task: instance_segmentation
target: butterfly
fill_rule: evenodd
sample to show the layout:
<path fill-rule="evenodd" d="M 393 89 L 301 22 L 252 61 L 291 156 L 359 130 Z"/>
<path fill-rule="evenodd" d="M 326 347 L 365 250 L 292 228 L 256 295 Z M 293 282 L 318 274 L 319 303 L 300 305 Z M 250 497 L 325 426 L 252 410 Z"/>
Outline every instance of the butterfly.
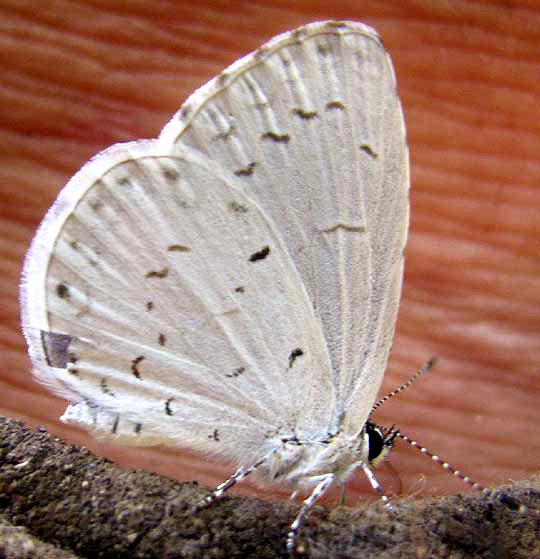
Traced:
<path fill-rule="evenodd" d="M 378 488 L 371 469 L 389 451 L 397 432 L 380 428 L 369 420 L 391 348 L 399 302 L 409 217 L 409 168 L 404 121 L 391 62 L 375 30 L 358 22 L 321 21 L 279 35 L 235 63 L 190 96 L 156 139 L 115 145 L 94 157 L 68 182 L 41 223 L 25 259 L 21 290 L 22 323 L 36 379 L 70 402 L 61 420 L 85 428 L 98 438 L 134 445 L 161 444 L 220 456 L 238 464 L 238 470 L 207 499 L 207 504 L 253 470 L 266 484 L 285 484 L 309 494 L 288 533 L 287 548 L 293 550 L 300 523 L 316 500 L 334 483 L 343 483 L 359 467 Z"/>

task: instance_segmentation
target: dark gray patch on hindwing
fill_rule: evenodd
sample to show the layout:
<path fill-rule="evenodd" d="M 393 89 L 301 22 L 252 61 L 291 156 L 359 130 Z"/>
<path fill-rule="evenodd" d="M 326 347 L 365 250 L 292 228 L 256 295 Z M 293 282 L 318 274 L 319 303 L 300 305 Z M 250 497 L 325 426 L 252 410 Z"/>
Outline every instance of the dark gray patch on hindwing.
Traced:
<path fill-rule="evenodd" d="M 47 364 L 52 367 L 62 368 L 66 368 L 68 361 L 68 347 L 73 337 L 66 334 L 51 332 L 42 330 L 40 333 L 41 335 L 41 344 Z"/>

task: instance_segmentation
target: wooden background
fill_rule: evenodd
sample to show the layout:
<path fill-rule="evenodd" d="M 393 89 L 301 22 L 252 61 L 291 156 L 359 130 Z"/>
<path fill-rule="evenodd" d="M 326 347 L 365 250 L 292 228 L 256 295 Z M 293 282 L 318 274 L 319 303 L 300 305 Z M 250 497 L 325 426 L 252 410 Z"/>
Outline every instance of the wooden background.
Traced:
<path fill-rule="evenodd" d="M 377 28 L 393 58 L 407 124 L 412 166 L 411 226 L 403 294 L 396 337 L 382 393 L 398 386 L 432 355 L 441 357 L 435 371 L 382 409 L 375 419 L 397 427 L 486 485 L 537 474 L 540 457 L 540 97 L 540 6 L 532 0 L 510 2 L 337 0 L 333 2 L 224 0 L 115 2 L 102 0 L 32 2 L 4 0 L 0 11 L 0 413 L 41 426 L 123 464 L 213 485 L 230 475 L 231 467 L 183 452 L 160 449 L 133 449 L 97 443 L 85 434 L 57 421 L 66 404 L 33 382 L 19 325 L 18 284 L 23 255 L 39 222 L 64 183 L 88 158 L 112 143 L 156 136 L 187 95 L 222 69 L 275 34 L 316 19 L 358 19 Z M 401 479 L 402 493 L 441 494 L 468 489 L 403 442 L 389 458 Z M 399 490 L 399 480 L 384 466 L 379 477 L 388 494 Z M 360 474 L 352 481 L 349 496 L 370 491 Z M 238 492 L 265 494 L 247 482 Z"/>

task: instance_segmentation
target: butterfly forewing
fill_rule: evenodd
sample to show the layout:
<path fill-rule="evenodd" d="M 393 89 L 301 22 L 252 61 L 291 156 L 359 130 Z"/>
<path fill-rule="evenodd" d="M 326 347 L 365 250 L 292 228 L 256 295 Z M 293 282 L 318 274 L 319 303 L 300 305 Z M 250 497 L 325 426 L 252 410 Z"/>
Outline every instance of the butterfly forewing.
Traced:
<path fill-rule="evenodd" d="M 222 165 L 267 212 L 281 233 L 309 295 L 315 314 L 321 322 L 332 365 L 332 383 L 336 386 L 339 418 L 354 407 L 352 430 L 362 428 L 383 376 L 393 334 L 401 286 L 403 254 L 408 224 L 408 158 L 402 113 L 391 63 L 374 31 L 360 24 L 314 24 L 277 38 L 251 56 L 244 58 L 194 94 L 165 130 L 161 139 L 196 150 Z M 177 122 L 185 122 L 179 133 Z"/>

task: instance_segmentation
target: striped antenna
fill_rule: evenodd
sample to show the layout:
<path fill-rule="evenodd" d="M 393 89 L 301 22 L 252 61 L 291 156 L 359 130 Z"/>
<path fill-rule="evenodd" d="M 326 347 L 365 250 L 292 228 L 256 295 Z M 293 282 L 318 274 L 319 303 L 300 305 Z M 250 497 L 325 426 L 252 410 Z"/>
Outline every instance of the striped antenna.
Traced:
<path fill-rule="evenodd" d="M 491 494 L 491 490 L 485 487 L 464 474 L 459 470 L 456 469 L 447 462 L 443 460 L 437 455 L 433 454 L 429 450 L 410 438 L 398 432 L 398 436 L 436 463 L 473 488 L 481 492 L 486 496 Z"/>
<path fill-rule="evenodd" d="M 406 442 L 456 477 L 474 489 L 480 492 L 485 496 L 491 496 L 496 494 L 496 490 L 490 489 L 475 481 L 453 466 L 436 455 L 430 452 L 429 450 L 392 427 L 388 432 L 392 432 L 394 439 L 397 435 Z M 407 381 L 399 387 L 388 394 L 372 406 L 369 418 L 373 412 L 385 402 L 413 384 L 422 375 L 431 370 L 437 361 L 437 357 L 433 357 Z M 528 511 L 528 506 L 521 504 L 519 507 L 519 512 L 525 515 Z"/>
<path fill-rule="evenodd" d="M 474 489 L 481 492 L 485 496 L 496 496 L 496 490 L 494 489 L 487 488 L 472 479 L 443 460 L 437 455 L 432 454 L 427 448 L 421 446 L 420 444 L 399 432 L 396 435 L 418 450 L 443 468 L 451 473 L 456 477 L 460 479 Z M 522 514 L 528 514 L 528 506 L 519 503 L 518 512 Z"/>
<path fill-rule="evenodd" d="M 433 357 L 421 368 L 407 381 L 399 387 L 388 394 L 374 404 L 369 415 L 368 419 L 374 412 L 374 411 L 384 403 L 402 391 L 409 387 L 421 376 L 433 368 L 437 360 L 437 357 Z"/>
<path fill-rule="evenodd" d="M 497 493 L 496 489 L 487 488 L 472 479 L 443 460 L 437 455 L 432 454 L 429 450 L 400 432 L 396 434 L 403 440 L 415 448 L 446 470 L 474 489 L 480 492 L 487 497 L 491 496 L 495 497 Z M 518 504 L 517 509 L 520 514 L 528 514 L 528 507 L 523 504 Z M 504 502 L 504 495 L 502 495 L 501 502 Z"/>

